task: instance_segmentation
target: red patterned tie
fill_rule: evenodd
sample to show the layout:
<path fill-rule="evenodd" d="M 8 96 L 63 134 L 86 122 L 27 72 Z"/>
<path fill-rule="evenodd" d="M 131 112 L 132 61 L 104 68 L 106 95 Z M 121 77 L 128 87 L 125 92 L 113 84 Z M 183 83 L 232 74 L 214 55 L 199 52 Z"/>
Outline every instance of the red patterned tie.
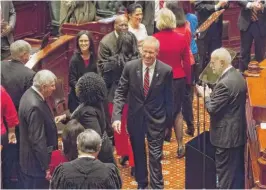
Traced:
<path fill-rule="evenodd" d="M 150 81 L 149 76 L 149 69 L 147 66 L 144 78 L 144 96 L 146 97 L 148 93 L 149 89 L 149 79 Z"/>
<path fill-rule="evenodd" d="M 160 9 L 164 7 L 164 0 L 159 0 L 159 7 Z"/>

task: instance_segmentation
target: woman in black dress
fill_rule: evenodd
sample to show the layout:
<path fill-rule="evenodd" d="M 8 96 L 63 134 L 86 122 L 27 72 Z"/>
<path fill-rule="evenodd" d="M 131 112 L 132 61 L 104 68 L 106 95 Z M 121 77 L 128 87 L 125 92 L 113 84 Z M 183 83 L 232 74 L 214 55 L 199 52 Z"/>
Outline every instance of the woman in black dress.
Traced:
<path fill-rule="evenodd" d="M 83 30 L 78 33 L 76 39 L 76 51 L 73 55 L 70 61 L 69 77 L 69 81 L 70 91 L 68 99 L 68 107 L 71 113 L 76 109 L 79 104 L 79 102 L 75 92 L 75 87 L 78 80 L 81 77 L 86 73 L 89 72 L 93 72 L 97 73 L 96 58 L 95 49 L 94 51 L 94 46 L 91 34 L 87 31 Z"/>

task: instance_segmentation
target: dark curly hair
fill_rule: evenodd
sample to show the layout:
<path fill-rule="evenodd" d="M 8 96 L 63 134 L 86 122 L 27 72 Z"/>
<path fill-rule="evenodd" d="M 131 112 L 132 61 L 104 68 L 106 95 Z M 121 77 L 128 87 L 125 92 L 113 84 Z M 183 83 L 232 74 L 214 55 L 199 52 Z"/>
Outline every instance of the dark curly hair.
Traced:
<path fill-rule="evenodd" d="M 81 132 L 85 131 L 85 129 L 77 120 L 73 119 L 68 122 L 66 126 L 63 130 L 62 137 L 63 146 L 63 150 L 64 154 L 68 161 L 71 161 L 77 158 L 78 157 L 77 144 L 77 137 Z"/>
<path fill-rule="evenodd" d="M 76 85 L 77 92 L 77 96 L 82 104 L 83 103 L 90 105 L 96 104 L 105 100 L 106 100 L 107 96 L 107 91 L 105 83 L 102 77 L 99 75 L 95 73 L 91 72 L 84 74 L 78 81 Z"/>

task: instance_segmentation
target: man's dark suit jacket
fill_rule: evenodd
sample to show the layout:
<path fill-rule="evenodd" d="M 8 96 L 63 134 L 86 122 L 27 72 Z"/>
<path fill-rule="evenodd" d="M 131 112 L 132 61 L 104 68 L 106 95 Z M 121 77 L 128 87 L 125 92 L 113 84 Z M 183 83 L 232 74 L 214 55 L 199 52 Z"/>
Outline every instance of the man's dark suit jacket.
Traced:
<path fill-rule="evenodd" d="M 220 78 L 212 92 L 211 96 L 206 98 L 206 108 L 210 115 L 211 122 L 210 131 L 210 139 L 212 144 L 217 147 L 224 148 L 231 148 L 240 146 L 245 144 L 246 140 L 246 120 L 245 113 L 246 97 L 247 89 L 245 81 L 241 74 L 232 67 Z"/>
<path fill-rule="evenodd" d="M 202 1 L 200 0 L 195 2 L 195 10 L 198 18 L 199 26 L 207 20 L 210 16 L 212 14 L 215 12 L 215 1 Z M 206 35 L 208 31 L 213 25 L 217 25 L 217 32 L 219 32 L 221 37 L 222 37 L 223 23 L 223 15 L 221 15 L 218 19 L 218 21 L 213 23 L 210 27 L 210 28 L 205 31 L 200 33 L 199 38 L 199 39 L 203 39 Z M 224 8 L 228 8 L 230 6 L 229 5 Z M 218 9 L 221 10 L 222 8 Z"/>
<path fill-rule="evenodd" d="M 22 63 L 18 61 L 12 60 L 10 61 L 3 61 L 1 64 L 1 82 L 4 87 L 11 97 L 14 104 L 17 110 L 18 110 L 20 99 L 27 89 L 31 87 L 33 79 L 35 72 L 32 70 L 28 68 Z"/>
<path fill-rule="evenodd" d="M 238 4 L 242 7 L 238 20 L 238 26 L 241 32 L 242 31 L 246 31 L 251 23 L 251 9 L 247 9 L 246 7 L 248 3 L 249 2 L 253 2 L 251 1 L 243 0 L 245 1 L 238 1 Z M 266 34 L 266 4 L 264 0 L 263 2 L 264 10 L 263 12 L 259 11 L 258 16 L 258 24 L 261 36 L 265 36 Z"/>
<path fill-rule="evenodd" d="M 101 74 L 103 71 L 103 63 L 108 61 L 108 58 L 115 55 L 117 51 L 117 38 L 115 34 L 115 31 L 114 31 L 104 36 L 104 38 L 100 41 L 99 45 L 98 60 L 98 68 Z"/>
<path fill-rule="evenodd" d="M 141 133 L 146 132 L 148 128 L 152 129 L 154 133 L 157 132 L 161 132 L 167 126 L 168 122 L 172 124 L 172 81 L 173 79 L 172 68 L 158 60 L 156 62 L 155 68 L 152 81 L 149 90 L 147 97 L 145 99 L 143 88 L 143 79 L 142 66 L 143 64 L 141 59 L 137 59 L 129 62 L 125 66 L 122 75 L 119 82 L 119 85 L 115 93 L 113 117 L 112 116 L 113 121 L 117 120 L 121 120 L 122 109 L 126 100 L 128 95 L 128 112 L 127 127 L 129 134 L 135 136 Z"/>
<path fill-rule="evenodd" d="M 20 164 L 22 172 L 28 175 L 36 177 L 45 177 L 45 172 L 49 167 L 50 158 L 49 154 L 58 147 L 57 130 L 56 125 L 54 121 L 54 117 L 47 104 L 37 92 L 30 88 L 24 94 L 21 99 L 19 111 L 19 117 L 20 123 L 19 127 L 20 131 Z"/>

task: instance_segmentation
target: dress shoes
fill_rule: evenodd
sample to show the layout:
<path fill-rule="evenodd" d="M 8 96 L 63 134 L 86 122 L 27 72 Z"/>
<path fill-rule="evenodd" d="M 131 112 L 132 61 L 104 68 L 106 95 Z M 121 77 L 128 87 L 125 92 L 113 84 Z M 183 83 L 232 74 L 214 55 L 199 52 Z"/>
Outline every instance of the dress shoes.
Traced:
<path fill-rule="evenodd" d="M 144 183 L 146 184 L 138 184 L 137 190 L 138 189 L 147 189 L 148 187 L 148 183 Z"/>
<path fill-rule="evenodd" d="M 185 131 L 186 135 L 193 137 L 194 137 L 194 130 L 190 129 L 186 129 Z"/>
<path fill-rule="evenodd" d="M 129 160 L 129 156 L 124 156 L 120 158 L 119 161 L 119 162 L 121 166 L 125 166 L 127 161 Z"/>
<path fill-rule="evenodd" d="M 185 147 L 183 146 L 179 147 L 178 146 L 177 154 L 177 158 L 181 159 L 182 158 L 185 156 Z"/>
<path fill-rule="evenodd" d="M 130 173 L 133 178 L 135 175 L 135 167 L 131 167 L 131 172 Z"/>

